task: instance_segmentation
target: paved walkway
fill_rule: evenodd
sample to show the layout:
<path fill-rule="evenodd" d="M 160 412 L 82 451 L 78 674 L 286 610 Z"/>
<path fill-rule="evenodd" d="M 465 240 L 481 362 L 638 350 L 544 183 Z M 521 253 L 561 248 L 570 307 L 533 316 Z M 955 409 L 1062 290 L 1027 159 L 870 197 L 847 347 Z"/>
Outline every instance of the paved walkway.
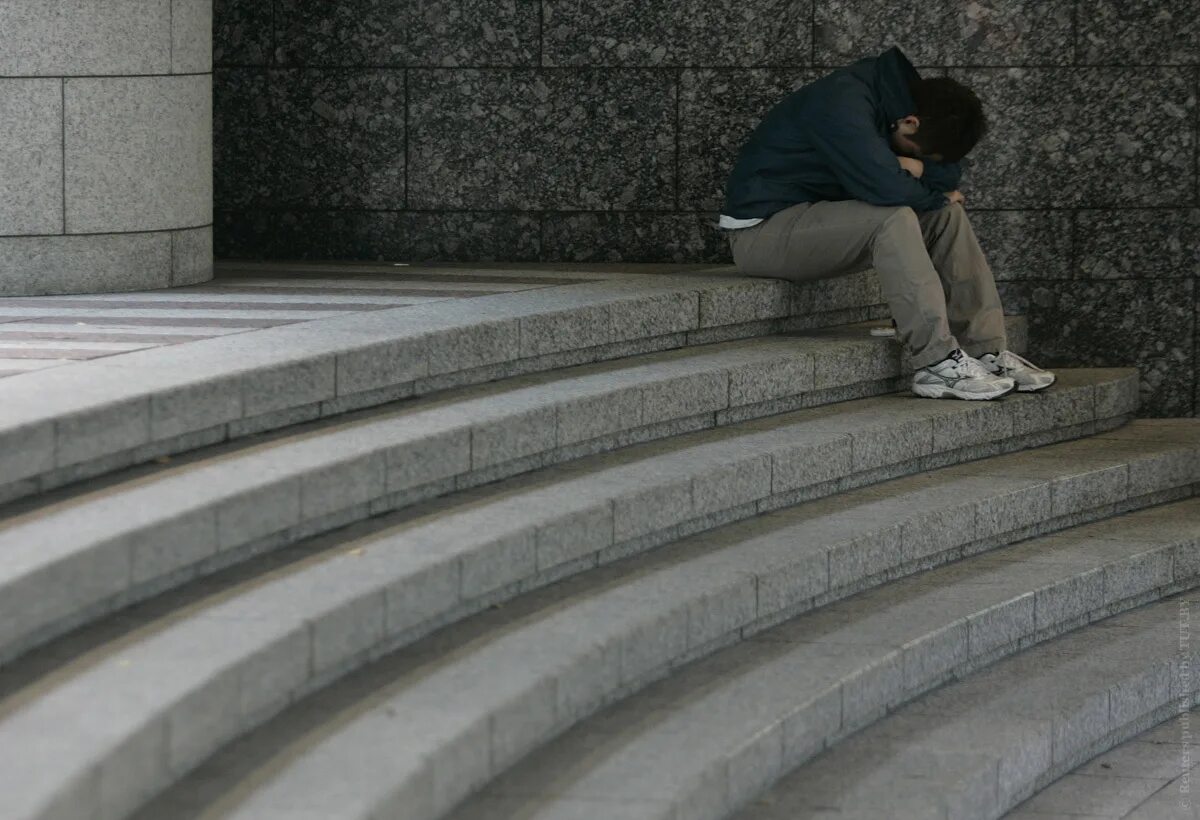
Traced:
<path fill-rule="evenodd" d="M 0 378 L 80 361 L 109 357 L 139 350 L 361 312 L 533 289 L 656 273 L 682 273 L 713 268 L 709 265 L 633 264 L 455 264 L 431 266 L 360 263 L 267 263 L 219 262 L 216 279 L 203 285 L 139 292 L 97 295 L 0 298 Z"/>

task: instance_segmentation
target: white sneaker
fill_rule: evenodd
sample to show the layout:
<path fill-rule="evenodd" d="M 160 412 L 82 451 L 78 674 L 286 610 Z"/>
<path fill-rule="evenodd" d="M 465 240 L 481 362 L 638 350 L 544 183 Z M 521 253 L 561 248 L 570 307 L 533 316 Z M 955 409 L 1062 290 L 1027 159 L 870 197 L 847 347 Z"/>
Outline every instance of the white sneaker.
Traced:
<path fill-rule="evenodd" d="M 985 353 L 977 359 L 992 374 L 1011 378 L 1015 381 L 1019 392 L 1035 392 L 1046 388 L 1056 381 L 1055 373 L 1037 367 L 1027 360 L 1009 350 L 1003 350 L 999 354 Z"/>
<path fill-rule="evenodd" d="M 933 398 L 950 397 L 971 400 L 988 400 L 998 398 L 1014 390 L 1017 382 L 1012 378 L 992 374 L 977 360 L 956 348 L 946 360 L 915 370 L 911 390 L 918 396 Z"/>

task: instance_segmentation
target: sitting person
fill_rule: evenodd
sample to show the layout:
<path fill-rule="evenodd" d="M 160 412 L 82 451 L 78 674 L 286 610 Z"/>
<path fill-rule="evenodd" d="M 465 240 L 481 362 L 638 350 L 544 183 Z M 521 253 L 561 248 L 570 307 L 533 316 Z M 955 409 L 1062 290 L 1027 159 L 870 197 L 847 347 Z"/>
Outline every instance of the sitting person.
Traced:
<path fill-rule="evenodd" d="M 874 267 L 892 313 L 898 339 L 908 350 L 914 370 L 912 391 L 929 398 L 994 399 L 1016 390 L 1029 393 L 1052 385 L 1056 376 L 1008 350 L 1002 305 L 990 270 L 963 207 L 964 197 L 956 188 L 961 174 L 960 162 L 987 130 L 981 103 L 971 90 L 950 78 L 922 79 L 902 52 L 894 46 L 876 57 L 866 57 L 790 93 L 769 111 L 740 150 L 729 178 L 718 227 L 727 230 L 735 266 L 745 275 L 804 280 L 844 275 Z"/>

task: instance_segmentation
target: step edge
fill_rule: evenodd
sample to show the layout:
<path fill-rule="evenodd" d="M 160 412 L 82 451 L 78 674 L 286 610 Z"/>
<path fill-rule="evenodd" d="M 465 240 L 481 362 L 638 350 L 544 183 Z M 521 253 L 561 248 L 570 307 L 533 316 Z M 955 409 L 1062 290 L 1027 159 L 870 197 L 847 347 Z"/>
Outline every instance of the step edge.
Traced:
<path fill-rule="evenodd" d="M 322 680 L 317 680 L 318 685 L 322 685 L 328 681 Z M 388 647 L 383 650 L 385 651 L 390 651 L 396 647 Z M 338 675 L 348 670 L 338 670 Z M 363 659 L 360 659 L 360 663 L 361 661 Z"/>
<path fill-rule="evenodd" d="M 260 533 L 256 540 L 245 541 L 234 547 L 221 548 L 217 506 L 189 509 L 186 516 L 174 515 L 157 527 L 165 528 L 169 543 L 179 542 L 202 553 L 199 559 L 191 555 L 187 564 L 169 568 L 147 580 L 137 581 L 135 573 L 138 543 L 145 540 L 146 533 L 156 531 L 142 528 L 123 536 L 116 535 L 63 555 L 44 554 L 41 547 L 30 541 L 23 548 L 19 542 L 7 554 L 9 580 L 3 585 L 9 599 L 20 600 L 22 593 L 30 602 L 39 601 L 43 611 L 40 615 L 31 606 L 20 617 L 15 613 L 5 621 L 7 636 L 0 632 L 0 668 L 25 651 L 80 624 L 84 612 L 93 617 L 161 592 L 173 585 L 176 579 L 189 579 L 233 565 L 243 556 L 251 556 L 292 543 L 307 535 L 328 532 L 347 523 L 344 512 L 334 512 L 324 520 L 334 527 L 315 525 L 299 521 L 280 532 Z M 81 605 L 77 599 L 71 602 L 55 604 L 44 596 L 20 592 L 44 573 L 64 573 L 72 565 L 93 565 L 102 552 L 108 552 L 109 559 L 101 562 L 108 575 L 98 573 L 94 566 L 92 572 L 76 579 L 77 584 L 86 580 L 90 586 L 86 603 Z M 406 502 L 414 494 L 419 501 L 434 500 L 428 497 L 426 487 L 438 485 L 436 480 L 412 489 L 387 492 L 367 504 L 351 504 L 348 508 L 353 521 L 366 517 L 361 513 L 378 514 L 389 510 L 412 509 Z M 966 413 L 986 414 L 995 410 L 990 402 L 987 407 L 961 406 L 948 403 L 944 405 L 922 405 L 916 420 L 903 420 L 897 430 L 910 423 L 931 425 L 942 411 L 956 418 L 967 418 Z M 1110 382 L 1086 383 L 1070 390 L 1092 391 L 1092 396 L 1101 384 L 1111 393 L 1125 397 L 1125 405 L 1132 394 L 1129 388 L 1136 383 L 1131 375 L 1114 377 Z M 783 477 L 777 482 L 773 467 L 767 496 L 780 496 L 774 503 L 787 503 L 789 499 L 782 489 L 803 490 L 804 482 L 793 488 L 787 486 Z M 188 528 L 200 527 L 205 538 L 198 547 L 193 547 L 174 530 L 181 521 Z M 274 486 L 295 495 L 295 504 L 299 510 L 301 487 L 298 476 L 289 476 Z M 1057 419 L 1042 419 L 1035 415 L 1029 423 L 1033 430 L 1022 429 L 1022 433 L 1035 433 L 1040 429 L 1057 429 Z M 1096 406 L 1093 400 L 1080 416 L 1072 417 L 1076 424 L 1094 422 Z M 632 512 L 624 514 L 613 506 L 622 495 L 617 493 L 608 504 L 609 514 L 615 523 L 618 516 L 632 520 Z M 1024 412 L 1025 405 L 1034 406 L 1038 402 L 1024 401 L 1009 408 L 1002 404 L 1000 412 L 1013 415 Z M 738 440 L 741 445 L 751 441 L 768 441 L 771 433 L 750 432 Z M 729 445 L 718 442 L 699 445 L 696 449 L 702 453 Z M 925 454 L 933 461 L 938 456 L 949 458 L 953 450 L 939 450 Z M 523 525 L 536 526 L 541 531 L 554 522 L 538 520 L 534 522 L 524 521 Z M 643 461 L 613 469 L 643 471 Z M 668 487 L 671 481 L 656 475 L 654 487 Z M 440 494 L 435 497 L 445 503 L 454 503 L 454 494 Z M 556 470 L 579 462 L 565 460 L 547 470 Z M 557 478 L 556 484 L 562 483 L 563 473 L 544 473 L 548 478 Z M 654 491 L 651 487 L 640 487 L 645 482 L 637 481 L 643 496 Z M 527 472 L 513 477 L 527 480 L 536 473 Z M 33 558 L 21 559 L 17 552 L 30 552 Z M 853 463 L 847 462 L 847 470 L 851 473 L 857 472 Z M 396 502 L 395 506 L 379 503 L 379 498 Z M 766 452 L 779 452 L 779 445 L 767 448 Z M 61 591 L 64 581 L 59 580 L 55 587 Z M 652 460 L 672 457 L 649 455 Z M 761 508 L 766 500 L 755 497 Z M 1039 422 L 1049 422 L 1049 426 L 1037 427 Z M 59 606 L 57 616 L 50 606 Z M 1125 414 L 1111 418 L 1124 420 Z M 776 455 L 768 457 L 773 465 Z M 20 560 L 31 562 L 22 567 Z M 1115 409 L 1129 409 L 1118 404 Z M 819 449 L 823 444 L 816 441 L 815 446 Z M 293 532 L 298 534 L 298 538 L 289 537 Z M 713 429 L 730 430 L 729 426 Z M 241 501 L 234 504 L 235 513 Z M 657 439 L 658 444 L 670 439 Z M 65 607 L 69 610 L 64 614 L 60 611 Z M 594 475 L 604 474 L 603 468 Z M 1066 392 L 1068 398 L 1075 392 Z M 213 542 L 208 544 L 210 534 Z"/>

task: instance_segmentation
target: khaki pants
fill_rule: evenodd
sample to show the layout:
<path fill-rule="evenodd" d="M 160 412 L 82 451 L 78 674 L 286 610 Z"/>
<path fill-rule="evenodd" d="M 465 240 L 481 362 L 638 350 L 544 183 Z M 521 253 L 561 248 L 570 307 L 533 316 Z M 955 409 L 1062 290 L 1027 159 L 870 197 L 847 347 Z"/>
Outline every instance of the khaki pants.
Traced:
<path fill-rule="evenodd" d="M 895 320 L 898 340 L 908 348 L 914 369 L 944 360 L 956 346 L 972 356 L 1007 348 L 1003 310 L 993 277 L 962 205 L 954 203 L 937 210 L 918 212 L 907 206 L 876 206 L 857 200 L 799 203 L 776 213 L 757 225 L 728 232 L 735 265 L 743 275 L 789 279 L 795 281 L 835 277 L 874 267 Z"/>

